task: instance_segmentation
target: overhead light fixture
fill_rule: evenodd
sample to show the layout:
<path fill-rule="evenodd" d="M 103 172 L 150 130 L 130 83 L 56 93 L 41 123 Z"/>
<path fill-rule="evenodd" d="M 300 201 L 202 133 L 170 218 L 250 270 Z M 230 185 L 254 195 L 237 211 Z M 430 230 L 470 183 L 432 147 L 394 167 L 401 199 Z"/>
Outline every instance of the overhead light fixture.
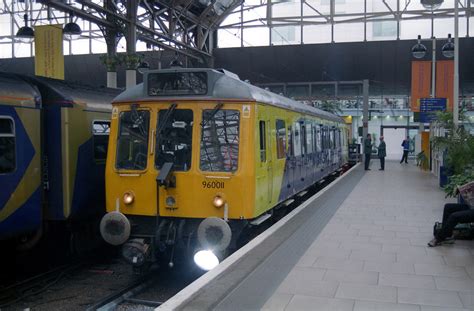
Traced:
<path fill-rule="evenodd" d="M 28 25 L 28 14 L 24 14 L 24 20 L 25 26 L 21 27 L 16 34 L 16 37 L 18 41 L 25 43 L 31 43 L 34 39 L 34 30 L 30 27 Z"/>
<path fill-rule="evenodd" d="M 442 46 L 442 53 L 444 57 L 450 58 L 454 57 L 454 49 L 455 47 L 453 42 L 452 41 L 451 34 L 448 34 L 448 42 Z"/>
<path fill-rule="evenodd" d="M 423 6 L 425 9 L 432 10 L 438 9 L 441 6 L 444 1 L 445 0 L 420 0 L 420 2 Z"/>
<path fill-rule="evenodd" d="M 420 59 L 424 57 L 426 55 L 427 49 L 421 42 L 421 37 L 422 36 L 418 35 L 418 40 L 417 44 L 413 46 L 412 50 L 412 54 L 414 58 Z"/>
<path fill-rule="evenodd" d="M 75 40 L 79 38 L 82 32 L 82 31 L 80 27 L 77 23 L 73 22 L 73 17 L 74 15 L 71 11 L 70 16 L 70 22 L 65 25 L 63 31 L 63 37 L 69 40 Z"/>

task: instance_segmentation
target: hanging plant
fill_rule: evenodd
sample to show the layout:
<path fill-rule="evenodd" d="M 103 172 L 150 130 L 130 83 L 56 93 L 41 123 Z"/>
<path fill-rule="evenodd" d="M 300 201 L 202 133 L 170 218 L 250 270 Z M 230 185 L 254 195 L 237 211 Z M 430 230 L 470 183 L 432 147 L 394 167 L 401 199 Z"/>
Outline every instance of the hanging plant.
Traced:
<path fill-rule="evenodd" d="M 125 66 L 127 70 L 133 70 L 137 69 L 137 68 L 140 63 L 142 59 L 142 56 L 138 54 L 134 53 L 125 53 L 127 54 L 122 54 L 122 62 Z"/>
<path fill-rule="evenodd" d="M 106 67 L 108 72 L 116 72 L 117 70 L 117 66 L 120 65 L 121 61 L 119 57 L 117 55 L 113 56 L 109 56 L 106 54 L 100 56 L 100 59 L 102 62 Z"/>

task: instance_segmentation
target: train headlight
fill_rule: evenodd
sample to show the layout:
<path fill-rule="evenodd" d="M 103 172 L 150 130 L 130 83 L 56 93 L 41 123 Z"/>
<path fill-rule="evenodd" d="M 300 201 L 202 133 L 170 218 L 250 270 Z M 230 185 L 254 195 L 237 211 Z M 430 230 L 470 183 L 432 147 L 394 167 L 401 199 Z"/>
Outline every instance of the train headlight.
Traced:
<path fill-rule="evenodd" d="M 220 195 L 216 195 L 213 200 L 213 205 L 217 208 L 222 208 L 220 207 L 224 206 L 225 202 L 226 202 L 224 198 Z"/>
<path fill-rule="evenodd" d="M 125 192 L 123 196 L 123 201 L 125 205 L 129 205 L 133 203 L 134 201 L 134 194 L 131 192 Z"/>
<path fill-rule="evenodd" d="M 166 205 L 170 207 L 172 207 L 176 205 L 176 199 L 172 196 L 168 196 L 165 201 Z"/>
<path fill-rule="evenodd" d="M 197 252 L 194 256 L 194 262 L 195 262 L 197 266 L 206 271 L 208 271 L 214 268 L 219 264 L 219 260 L 217 256 L 210 250 L 202 250 Z"/>

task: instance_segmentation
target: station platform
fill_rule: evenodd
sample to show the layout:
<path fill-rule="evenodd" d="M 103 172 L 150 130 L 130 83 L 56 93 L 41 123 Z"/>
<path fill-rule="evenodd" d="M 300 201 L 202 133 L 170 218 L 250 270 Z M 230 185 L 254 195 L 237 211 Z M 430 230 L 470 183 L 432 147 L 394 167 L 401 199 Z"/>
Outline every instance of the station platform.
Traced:
<path fill-rule="evenodd" d="M 222 262 L 217 268 L 207 273 L 161 306 L 159 310 L 364 310 L 474 310 L 474 241 L 457 240 L 454 244 L 429 248 L 426 243 L 432 239 L 433 224 L 442 218 L 443 205 L 448 202 L 435 177 L 413 165 L 387 161 L 385 171 L 378 171 L 378 161 L 372 161 L 372 171 L 364 171 L 360 164 L 292 212 L 279 223 Z"/>

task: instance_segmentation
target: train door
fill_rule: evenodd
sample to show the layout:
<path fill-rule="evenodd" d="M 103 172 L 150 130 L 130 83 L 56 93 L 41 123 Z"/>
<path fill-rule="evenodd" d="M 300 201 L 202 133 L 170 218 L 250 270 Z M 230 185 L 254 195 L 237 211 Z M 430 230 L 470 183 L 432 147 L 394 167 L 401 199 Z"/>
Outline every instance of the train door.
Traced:
<path fill-rule="evenodd" d="M 259 152 L 257 159 L 257 192 L 259 205 L 258 208 L 258 214 L 259 214 L 267 209 L 272 201 L 273 189 L 273 167 L 272 142 L 270 138 L 271 129 L 270 114 L 266 107 L 259 106 L 257 120 L 258 124 L 257 137 Z"/>

